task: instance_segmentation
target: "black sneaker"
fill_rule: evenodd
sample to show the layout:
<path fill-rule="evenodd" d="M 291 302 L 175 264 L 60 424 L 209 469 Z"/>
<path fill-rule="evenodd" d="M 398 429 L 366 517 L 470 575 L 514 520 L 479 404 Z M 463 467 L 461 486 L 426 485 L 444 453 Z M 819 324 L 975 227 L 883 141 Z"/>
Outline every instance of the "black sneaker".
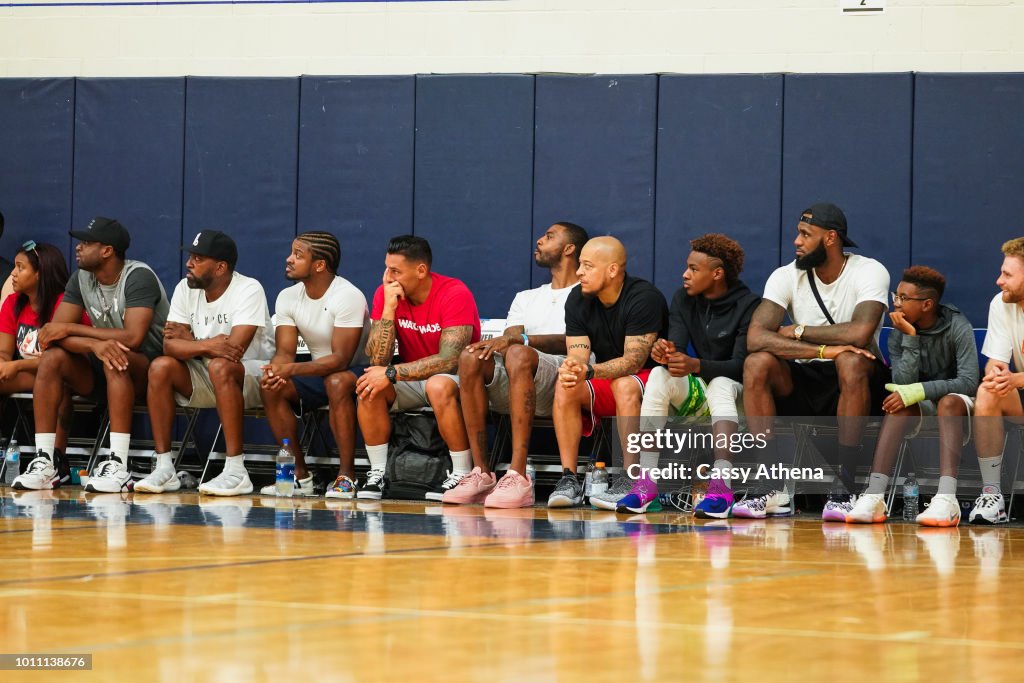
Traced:
<path fill-rule="evenodd" d="M 381 499 L 386 486 L 385 470 L 371 470 L 367 474 L 356 495 L 357 499 Z"/>
<path fill-rule="evenodd" d="M 429 491 L 425 495 L 425 500 L 441 501 L 446 492 L 455 488 L 462 479 L 468 475 L 464 474 L 458 474 L 448 471 L 445 479 L 440 485 Z"/>
<path fill-rule="evenodd" d="M 54 481 L 53 488 L 56 488 L 63 484 L 69 483 L 71 478 L 70 471 L 70 465 L 67 457 L 61 449 L 55 449 L 52 458 L 53 465 L 55 469 L 57 479 Z"/>
<path fill-rule="evenodd" d="M 579 481 L 575 475 L 568 471 L 558 482 L 554 490 L 550 495 L 546 506 L 553 508 L 577 506 L 581 504 L 583 499 L 583 490 Z"/>

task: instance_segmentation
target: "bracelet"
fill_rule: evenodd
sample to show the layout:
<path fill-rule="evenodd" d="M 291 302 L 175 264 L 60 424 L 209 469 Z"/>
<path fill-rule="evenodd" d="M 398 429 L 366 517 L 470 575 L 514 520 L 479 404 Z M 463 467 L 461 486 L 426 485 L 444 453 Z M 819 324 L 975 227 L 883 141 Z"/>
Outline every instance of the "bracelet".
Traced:
<path fill-rule="evenodd" d="M 524 346 L 528 347 L 530 346 L 529 341 L 529 336 L 524 333 L 521 334 L 522 341 Z"/>
<path fill-rule="evenodd" d="M 824 359 L 824 354 L 826 347 L 825 343 L 819 346 L 818 351 L 818 359 Z"/>

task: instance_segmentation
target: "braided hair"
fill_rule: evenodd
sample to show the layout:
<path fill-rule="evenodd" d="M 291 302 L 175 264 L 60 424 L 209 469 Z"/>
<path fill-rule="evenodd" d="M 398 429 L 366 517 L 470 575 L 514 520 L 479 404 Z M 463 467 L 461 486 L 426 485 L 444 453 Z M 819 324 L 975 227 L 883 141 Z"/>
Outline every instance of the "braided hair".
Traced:
<path fill-rule="evenodd" d="M 337 274 L 337 270 L 340 262 L 340 243 L 332 233 L 321 231 L 310 231 L 298 235 L 296 239 L 309 245 L 313 258 L 325 260 L 327 267 L 333 274 Z"/>

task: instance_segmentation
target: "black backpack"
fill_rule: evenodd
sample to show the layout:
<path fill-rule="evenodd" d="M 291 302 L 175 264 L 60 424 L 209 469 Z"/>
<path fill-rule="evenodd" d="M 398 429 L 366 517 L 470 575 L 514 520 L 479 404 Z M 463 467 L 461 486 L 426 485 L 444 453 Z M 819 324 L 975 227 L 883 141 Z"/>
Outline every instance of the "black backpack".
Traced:
<path fill-rule="evenodd" d="M 433 412 L 408 412 L 393 414 L 392 427 L 386 471 L 387 485 L 386 496 L 390 498 L 423 501 L 427 492 L 438 489 L 452 468 L 452 464 L 448 449 L 439 432 Z"/>

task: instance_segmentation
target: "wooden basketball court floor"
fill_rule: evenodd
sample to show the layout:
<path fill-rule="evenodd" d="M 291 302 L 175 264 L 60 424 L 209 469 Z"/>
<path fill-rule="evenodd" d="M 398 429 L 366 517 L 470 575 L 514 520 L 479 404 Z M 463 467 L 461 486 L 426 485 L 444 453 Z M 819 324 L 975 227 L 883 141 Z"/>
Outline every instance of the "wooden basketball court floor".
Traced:
<path fill-rule="evenodd" d="M 265 681 L 726 681 L 1024 681 L 1024 642 L 1021 604 L 1024 600 L 1024 529 L 1017 527 L 928 530 L 897 522 L 873 526 L 824 525 L 813 517 L 705 522 L 676 511 L 629 517 L 587 509 L 502 511 L 428 504 L 249 497 L 217 499 L 188 494 L 92 495 L 69 487 L 55 492 L 3 492 L 0 526 L 0 630 L 3 653 L 92 654 L 92 671 L 0 672 L 0 680 Z"/>

